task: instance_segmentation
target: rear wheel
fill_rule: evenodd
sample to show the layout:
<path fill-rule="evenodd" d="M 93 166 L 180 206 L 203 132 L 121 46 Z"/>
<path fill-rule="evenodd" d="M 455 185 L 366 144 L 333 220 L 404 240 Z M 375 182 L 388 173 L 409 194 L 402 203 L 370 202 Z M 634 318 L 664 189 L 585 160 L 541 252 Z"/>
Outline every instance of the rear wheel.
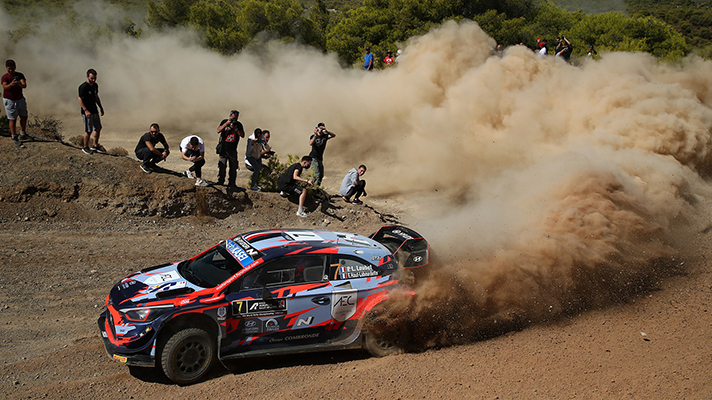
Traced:
<path fill-rule="evenodd" d="M 401 347 L 401 343 L 397 343 L 396 341 L 381 337 L 369 333 L 363 332 L 363 347 L 372 355 L 376 357 L 382 357 L 403 352 Z"/>
<path fill-rule="evenodd" d="M 200 379 L 208 372 L 215 358 L 215 348 L 213 340 L 206 331 L 198 328 L 188 328 L 175 333 L 166 343 L 161 351 L 161 364 L 163 371 L 168 378 L 179 384 L 189 384 L 197 382 Z"/>

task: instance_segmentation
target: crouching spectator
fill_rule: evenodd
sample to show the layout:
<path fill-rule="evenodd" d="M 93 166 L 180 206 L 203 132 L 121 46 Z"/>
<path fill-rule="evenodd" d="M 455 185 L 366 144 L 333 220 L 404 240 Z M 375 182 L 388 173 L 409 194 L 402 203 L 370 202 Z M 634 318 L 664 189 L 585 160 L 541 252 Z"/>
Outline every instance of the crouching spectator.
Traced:
<path fill-rule="evenodd" d="M 194 134 L 183 139 L 180 144 L 181 158 L 184 160 L 192 162 L 193 164 L 188 170 L 184 171 L 184 175 L 192 179 L 196 179 L 195 186 L 206 186 L 209 184 L 204 180 L 202 178 L 202 168 L 205 164 L 205 160 L 204 153 L 205 155 L 204 143 L 202 139 Z"/>
<path fill-rule="evenodd" d="M 142 163 L 140 167 L 145 173 L 151 173 L 156 166 L 155 164 L 166 159 L 169 154 L 169 146 L 157 123 L 153 123 L 150 127 L 150 130 L 141 137 L 135 149 L 135 155 Z M 166 149 L 154 147 L 154 146 L 160 142 Z"/>
<path fill-rule="evenodd" d="M 340 188 L 340 193 L 344 201 L 360 205 L 364 203 L 359 198 L 362 196 L 367 196 L 365 189 L 366 182 L 359 178 L 364 175 L 367 169 L 365 165 L 361 165 L 357 168 L 352 168 L 346 175 L 342 181 Z M 354 196 L 353 200 L 350 199 Z"/>
<path fill-rule="evenodd" d="M 291 194 L 295 194 L 299 196 L 299 201 L 298 210 L 296 214 L 301 217 L 306 217 L 308 216 L 304 211 L 303 207 L 306 199 L 307 193 L 306 189 L 296 183 L 299 182 L 305 182 L 310 185 L 312 185 L 313 181 L 302 178 L 301 175 L 304 169 L 310 169 L 312 157 L 308 156 L 304 156 L 299 163 L 296 163 L 287 168 L 287 170 L 277 179 L 278 188 L 281 196 L 285 197 Z"/>

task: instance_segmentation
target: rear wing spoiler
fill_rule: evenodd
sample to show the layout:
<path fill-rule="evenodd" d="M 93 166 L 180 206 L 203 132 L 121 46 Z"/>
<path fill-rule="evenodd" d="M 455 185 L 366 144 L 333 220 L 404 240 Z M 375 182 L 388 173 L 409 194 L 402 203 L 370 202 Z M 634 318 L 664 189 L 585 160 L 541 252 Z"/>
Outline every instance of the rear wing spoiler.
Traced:
<path fill-rule="evenodd" d="M 429 261 L 429 245 L 425 239 L 418 233 L 406 227 L 398 225 L 382 226 L 378 231 L 369 236 L 370 238 L 382 244 L 392 252 L 400 266 L 404 268 L 415 268 L 425 266 Z"/>

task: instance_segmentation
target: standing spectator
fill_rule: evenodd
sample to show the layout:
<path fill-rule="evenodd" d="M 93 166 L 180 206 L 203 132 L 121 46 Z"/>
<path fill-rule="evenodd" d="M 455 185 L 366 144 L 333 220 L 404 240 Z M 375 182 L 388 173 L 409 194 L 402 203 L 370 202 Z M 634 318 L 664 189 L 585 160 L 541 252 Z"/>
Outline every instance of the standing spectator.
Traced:
<path fill-rule="evenodd" d="M 557 51 L 556 55 L 557 57 L 561 57 L 563 59 L 568 63 L 570 61 L 570 57 L 573 50 L 573 46 L 568 39 L 563 36 L 562 36 L 560 40 L 561 45 L 559 50 L 557 45 Z"/>
<path fill-rule="evenodd" d="M 202 179 L 202 168 L 205 164 L 205 160 L 204 153 L 205 155 L 204 141 L 197 135 L 186 136 L 180 143 L 181 159 L 192 162 L 193 164 L 188 170 L 184 171 L 184 175 L 192 179 L 192 178 L 196 178 L 195 186 L 205 186 L 209 185 L 206 181 Z"/>
<path fill-rule="evenodd" d="M 265 142 L 263 139 L 263 132 L 260 128 L 256 128 L 253 134 L 248 141 L 246 157 L 246 165 L 250 165 L 249 169 L 253 171 L 250 190 L 259 191 L 262 189 L 257 185 L 262 165 L 262 158 L 269 150 L 269 148 L 265 149 Z"/>
<path fill-rule="evenodd" d="M 281 197 L 285 197 L 291 194 L 295 194 L 299 196 L 299 201 L 298 210 L 296 214 L 301 217 L 305 217 L 309 216 L 305 213 L 303 208 L 307 194 L 307 191 L 301 186 L 296 183 L 299 182 L 304 182 L 310 185 L 314 183 L 310 180 L 300 177 L 304 169 L 309 169 L 312 161 L 311 156 L 303 156 L 300 162 L 292 165 L 278 178 L 277 182 Z"/>
<path fill-rule="evenodd" d="M 384 59 L 384 63 L 386 66 L 390 66 L 394 61 L 394 59 L 392 55 L 392 51 L 388 50 L 387 52 L 387 56 Z"/>
<path fill-rule="evenodd" d="M 547 46 L 546 48 L 547 43 L 546 39 L 542 40 L 538 43 L 539 48 L 539 52 L 538 53 L 539 57 L 542 57 L 547 55 Z"/>
<path fill-rule="evenodd" d="M 81 109 L 81 113 L 83 120 L 85 134 L 84 136 L 82 152 L 90 155 L 95 152 L 106 153 L 104 147 L 99 144 L 99 140 L 102 127 L 100 119 L 99 110 L 101 115 L 104 116 L 104 110 L 99 97 L 99 88 L 96 82 L 97 78 L 97 72 L 93 69 L 87 70 L 87 80 L 80 85 L 78 89 L 78 99 Z M 92 131 L 95 131 L 92 147 L 89 147 Z"/>
<path fill-rule="evenodd" d="M 9 127 L 13 143 L 19 147 L 23 147 L 21 140 L 29 140 L 30 138 L 26 133 L 26 129 L 28 114 L 26 100 L 23 95 L 23 89 L 27 87 L 26 78 L 21 72 L 16 71 L 16 62 L 10 59 L 6 61 L 6 67 L 7 73 L 2 76 L 1 79 L 3 90 L 3 100 L 6 113 L 9 123 Z M 17 132 L 16 121 L 19 115 L 20 121 L 21 132 L 18 136 Z"/>
<path fill-rule="evenodd" d="M 394 61 L 397 63 L 399 60 L 401 56 L 401 51 L 399 48 L 396 53 L 396 56 Z"/>
<path fill-rule="evenodd" d="M 312 163 L 315 164 L 315 185 L 320 186 L 324 175 L 324 169 L 323 156 L 325 149 L 328 140 L 334 138 L 336 135 L 326 129 L 324 123 L 320 122 L 315 129 L 314 134 L 310 136 L 310 141 L 309 143 L 312 148 L 310 155 L 312 158 Z"/>
<path fill-rule="evenodd" d="M 504 50 L 503 46 L 500 44 L 498 44 L 497 47 L 497 55 L 499 58 L 503 58 L 503 54 Z"/>
<path fill-rule="evenodd" d="M 245 137 L 243 126 L 238 120 L 239 114 L 238 110 L 232 110 L 229 115 L 229 118 L 222 120 L 216 131 L 220 134 L 219 142 L 215 152 L 219 155 L 218 166 L 218 185 L 223 185 L 225 181 L 226 169 L 229 168 L 228 181 L 228 189 L 236 189 L 236 177 L 239 166 L 237 155 L 237 147 L 240 139 Z"/>
<path fill-rule="evenodd" d="M 589 49 L 587 55 L 588 57 L 592 58 L 596 58 L 598 54 L 597 55 L 597 51 L 594 49 L 594 45 L 589 45 Z"/>
<path fill-rule="evenodd" d="M 156 166 L 155 163 L 165 160 L 169 154 L 169 146 L 165 139 L 164 135 L 160 131 L 160 126 L 156 123 L 150 124 L 150 130 L 141 137 L 135 149 L 135 154 L 138 159 L 142 161 L 141 168 L 145 173 L 151 173 Z M 155 145 L 160 142 L 165 146 L 165 149 L 155 147 Z"/>
<path fill-rule="evenodd" d="M 359 178 L 364 175 L 366 171 L 366 166 L 362 164 L 357 168 L 352 168 L 346 175 L 342 181 L 340 188 L 340 193 L 344 201 L 360 205 L 364 203 L 359 199 L 362 195 L 367 196 L 365 189 L 366 182 Z M 354 196 L 353 202 L 350 200 L 351 196 Z"/>
<path fill-rule="evenodd" d="M 261 159 L 267 159 L 275 154 L 271 147 L 268 143 L 271 136 L 270 131 L 265 129 L 266 130 L 262 130 L 262 139 L 263 141 L 262 146 Z M 254 169 L 250 163 L 248 159 L 249 154 L 251 150 L 252 141 L 255 137 L 254 132 L 248 139 L 247 143 L 247 147 L 245 157 L 245 164 L 246 168 L 250 171 L 254 171 Z M 262 164 L 262 170 L 268 167 Z"/>
<path fill-rule="evenodd" d="M 366 47 L 366 53 L 364 57 L 364 69 L 370 72 L 373 68 L 374 58 L 373 60 L 373 55 L 370 51 L 370 47 Z"/>

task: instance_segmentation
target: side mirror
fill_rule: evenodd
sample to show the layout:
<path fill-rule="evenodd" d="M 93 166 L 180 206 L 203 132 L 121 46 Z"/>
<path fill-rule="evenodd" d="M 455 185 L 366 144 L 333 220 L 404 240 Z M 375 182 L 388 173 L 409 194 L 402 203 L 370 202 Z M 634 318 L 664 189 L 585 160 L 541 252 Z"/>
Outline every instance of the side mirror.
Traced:
<path fill-rule="evenodd" d="M 271 296 L 271 292 L 266 286 L 264 287 L 263 288 L 262 295 L 262 299 L 265 300 L 272 300 L 273 298 L 272 294 Z"/>

